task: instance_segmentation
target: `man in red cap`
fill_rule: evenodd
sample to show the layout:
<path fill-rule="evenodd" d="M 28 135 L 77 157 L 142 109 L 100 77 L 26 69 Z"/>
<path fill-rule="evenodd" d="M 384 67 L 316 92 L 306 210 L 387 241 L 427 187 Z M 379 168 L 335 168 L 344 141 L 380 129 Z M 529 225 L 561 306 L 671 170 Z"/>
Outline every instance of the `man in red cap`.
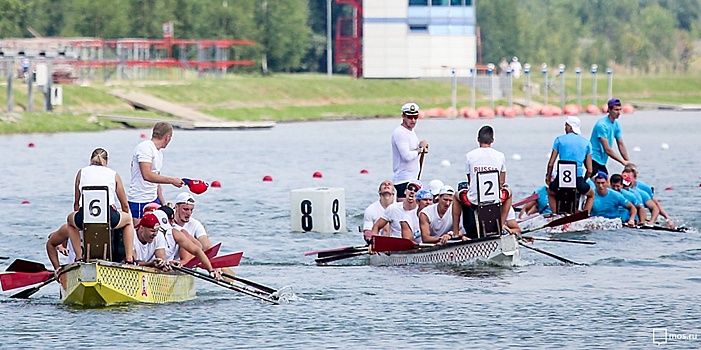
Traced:
<path fill-rule="evenodd" d="M 136 260 L 140 266 L 151 266 L 167 270 L 171 270 L 166 261 L 166 244 L 164 235 L 159 235 L 160 225 L 158 219 L 152 212 L 144 215 L 137 227 L 136 234 L 134 240 L 134 247 Z"/>

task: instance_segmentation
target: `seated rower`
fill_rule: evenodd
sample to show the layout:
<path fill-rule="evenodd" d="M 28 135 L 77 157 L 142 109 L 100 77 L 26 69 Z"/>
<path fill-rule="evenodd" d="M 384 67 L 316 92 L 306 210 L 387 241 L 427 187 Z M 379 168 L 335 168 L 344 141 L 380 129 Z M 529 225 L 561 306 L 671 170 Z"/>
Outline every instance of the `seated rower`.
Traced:
<path fill-rule="evenodd" d="M 418 202 L 418 206 L 416 212 L 416 220 L 413 220 L 413 218 L 407 218 L 399 223 L 401 224 L 403 232 L 408 231 L 412 231 L 412 240 L 418 243 L 422 243 L 422 236 L 420 226 L 420 221 L 419 217 L 421 211 L 433 204 L 433 195 L 428 188 L 423 188 L 417 192 L 416 197 Z"/>
<path fill-rule="evenodd" d="M 640 224 L 654 225 L 658 218 L 660 213 L 659 207 L 646 192 L 638 188 L 634 188 L 634 182 L 633 171 L 629 169 L 627 170 L 624 169 L 621 174 L 623 187 L 635 193 L 640 196 L 644 207 L 649 209 L 651 214 L 650 219 L 641 221 Z M 644 220 L 644 213 L 643 218 Z"/>
<path fill-rule="evenodd" d="M 538 198 L 534 200 L 525 203 L 522 209 L 519 213 L 518 217 L 520 220 L 523 216 L 527 216 L 532 214 L 539 213 L 545 215 L 552 214 L 549 204 L 547 186 L 545 185 L 537 189 L 533 193 L 538 195 Z"/>
<path fill-rule="evenodd" d="M 445 185 L 437 191 L 438 202 L 428 206 L 419 212 L 419 217 L 421 236 L 423 243 L 437 243 L 444 244 L 454 236 L 453 231 L 452 209 L 453 197 L 455 192 L 451 186 Z"/>
<path fill-rule="evenodd" d="M 674 230 L 675 226 L 671 218 L 654 194 L 654 188 L 643 182 L 638 180 L 638 172 L 637 167 L 634 163 L 629 163 L 625 166 L 624 170 L 631 170 L 633 175 L 631 188 L 638 189 L 646 193 L 653 201 L 657 206 L 659 210 L 659 214 L 665 218 L 667 227 L 668 227 Z M 653 224 L 657 220 L 652 220 Z"/>
<path fill-rule="evenodd" d="M 620 193 L 635 206 L 637 214 L 637 224 L 643 224 L 646 220 L 646 214 L 642 198 L 639 193 L 632 191 L 624 185 L 623 177 L 619 174 L 613 174 L 610 178 L 610 187 L 611 189 Z M 624 208 L 619 208 L 619 212 L 622 222 L 628 222 L 630 218 L 630 212 Z"/>
<path fill-rule="evenodd" d="M 383 214 L 387 207 L 395 202 L 395 189 L 393 184 L 390 180 L 385 180 L 379 185 L 378 193 L 380 198 L 365 209 L 363 221 L 363 230 L 364 238 L 369 245 L 370 243 L 372 232 L 372 227 Z M 381 232 L 389 234 L 389 225 L 385 225 L 381 230 Z"/>
<path fill-rule="evenodd" d="M 169 272 L 170 268 L 167 263 L 166 248 L 166 244 L 164 235 L 160 234 L 160 226 L 158 218 L 152 213 L 148 213 L 142 218 L 137 226 L 137 230 L 134 239 L 134 252 L 135 258 L 134 262 L 141 266 L 147 266 L 159 268 Z"/>
<path fill-rule="evenodd" d="M 411 224 L 407 225 L 407 230 L 403 230 L 402 221 L 413 223 L 413 227 L 418 228 L 419 224 L 417 212 L 418 204 L 416 200 L 416 194 L 421 188 L 421 183 L 416 180 L 410 180 L 407 184 L 405 190 L 405 201 L 395 203 L 388 206 L 384 213 L 375 223 L 371 231 L 371 235 L 376 235 L 381 234 L 387 236 L 405 238 L 413 240 L 414 236 Z M 390 226 L 389 233 L 381 232 L 388 223 Z"/>
<path fill-rule="evenodd" d="M 636 217 L 637 211 L 634 205 L 623 197 L 623 195 L 615 191 L 609 191 L 608 175 L 602 171 L 599 171 L 594 178 L 595 187 L 596 187 L 594 202 L 590 216 L 598 216 L 611 219 L 619 218 L 620 220 L 619 208 L 626 208 L 629 212 L 629 220 L 623 223 L 630 227 L 635 226 L 634 218 Z"/>
<path fill-rule="evenodd" d="M 185 250 L 198 259 L 213 278 L 218 280 L 222 278 L 220 272 L 213 268 L 209 259 L 201 248 L 189 239 L 179 230 L 173 227 L 174 215 L 173 209 L 167 206 L 162 206 L 152 213 L 159 219 L 160 232 L 162 232 L 166 243 L 166 260 L 170 264 L 175 264 L 179 266 L 183 261 L 180 260 L 180 251 Z"/>

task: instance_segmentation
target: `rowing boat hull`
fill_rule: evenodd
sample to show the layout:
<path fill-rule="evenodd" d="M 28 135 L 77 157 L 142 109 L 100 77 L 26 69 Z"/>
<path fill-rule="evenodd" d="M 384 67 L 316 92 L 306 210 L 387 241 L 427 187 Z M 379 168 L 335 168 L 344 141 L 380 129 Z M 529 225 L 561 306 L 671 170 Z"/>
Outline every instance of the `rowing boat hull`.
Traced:
<path fill-rule="evenodd" d="M 192 276 L 176 272 L 163 272 L 152 268 L 127 265 L 103 261 L 88 263 L 77 263 L 73 266 L 67 266 L 67 272 L 60 276 L 60 287 L 61 300 L 64 304 L 88 307 L 98 307 L 129 303 L 158 303 L 181 302 L 196 298 L 196 291 L 195 282 Z"/>
<path fill-rule="evenodd" d="M 421 247 L 413 250 L 374 254 L 370 256 L 370 264 L 375 265 L 387 265 L 392 266 L 397 265 L 420 264 L 453 263 L 461 264 L 481 260 L 498 265 L 505 266 L 512 266 L 516 264 L 520 261 L 520 253 L 518 247 L 518 243 L 515 235 L 503 235 L 499 236 L 492 236 L 479 239 L 429 247 Z"/>

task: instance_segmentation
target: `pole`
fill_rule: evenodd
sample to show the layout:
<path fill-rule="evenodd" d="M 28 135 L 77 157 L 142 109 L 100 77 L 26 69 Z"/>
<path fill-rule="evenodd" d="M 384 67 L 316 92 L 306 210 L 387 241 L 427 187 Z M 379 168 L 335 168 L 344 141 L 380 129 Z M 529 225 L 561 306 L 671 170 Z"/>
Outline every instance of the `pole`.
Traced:
<path fill-rule="evenodd" d="M 577 83 L 576 81 L 577 88 L 576 86 L 577 92 L 577 105 L 581 107 L 581 86 L 582 88 L 581 81 L 581 68 L 579 67 L 577 67 L 575 71 L 576 75 Z"/>
<path fill-rule="evenodd" d="M 495 65 L 491 63 L 490 62 L 487 66 L 487 71 L 489 82 L 489 86 L 490 106 L 493 111 L 494 108 L 494 99 L 493 78 L 493 74 L 495 67 Z"/>
<path fill-rule="evenodd" d="M 332 40 L 332 15 L 331 0 L 327 0 L 327 75 L 328 79 L 332 78 L 333 63 Z"/>
<path fill-rule="evenodd" d="M 513 87 L 513 77 L 512 70 L 510 69 L 506 72 L 508 84 L 508 105 L 509 107 L 513 107 L 512 91 Z"/>
<path fill-rule="evenodd" d="M 452 107 L 455 111 L 457 108 L 457 77 L 455 68 L 454 67 L 451 71 L 452 88 L 451 95 Z"/>
<path fill-rule="evenodd" d="M 526 76 L 526 106 L 530 108 L 531 94 L 530 73 L 531 66 L 528 62 L 524 66 L 524 73 Z"/>
<path fill-rule="evenodd" d="M 608 97 L 609 101 L 612 97 L 613 99 L 613 95 L 612 91 L 613 91 L 612 71 L 609 67 L 607 70 L 608 82 Z"/>
<path fill-rule="evenodd" d="M 27 80 L 28 90 L 28 100 L 27 111 L 31 113 L 32 112 L 34 111 L 34 106 L 33 85 L 33 68 L 34 64 L 31 60 L 30 63 L 28 70 L 28 76 Z"/>
<path fill-rule="evenodd" d="M 592 104 L 596 106 L 597 104 L 597 82 L 596 75 L 598 67 L 595 63 L 591 66 L 592 80 Z"/>
<path fill-rule="evenodd" d="M 560 80 L 561 80 L 560 85 L 561 103 L 561 107 L 564 111 L 565 105 L 565 82 L 564 78 L 565 66 L 564 64 L 560 64 L 558 68 L 559 68 Z"/>
<path fill-rule="evenodd" d="M 6 66 L 7 80 L 7 112 L 10 113 L 12 112 L 13 98 L 12 84 L 13 78 L 13 61 L 11 60 L 6 60 L 5 64 Z"/>
<path fill-rule="evenodd" d="M 475 93 L 476 87 L 476 71 L 475 67 L 470 69 L 471 79 L 471 108 L 474 110 L 476 106 L 476 100 L 475 102 L 476 95 L 476 91 Z"/>
<path fill-rule="evenodd" d="M 548 78 L 547 74 L 548 72 L 547 68 L 547 64 L 543 63 L 542 65 L 543 83 L 544 81 L 543 87 L 544 85 L 544 105 L 548 106 Z"/>

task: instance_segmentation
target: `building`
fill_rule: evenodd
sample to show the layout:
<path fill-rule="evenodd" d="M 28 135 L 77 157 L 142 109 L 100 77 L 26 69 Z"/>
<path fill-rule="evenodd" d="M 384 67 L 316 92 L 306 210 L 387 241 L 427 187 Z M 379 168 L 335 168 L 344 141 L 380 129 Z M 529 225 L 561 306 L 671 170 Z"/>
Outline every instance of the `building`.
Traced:
<path fill-rule="evenodd" d="M 470 69 L 475 67 L 477 42 L 476 31 L 475 0 L 364 0 L 362 6 L 362 31 L 362 77 L 367 78 L 415 78 L 448 77 L 454 69 L 458 76 L 467 76 Z"/>

